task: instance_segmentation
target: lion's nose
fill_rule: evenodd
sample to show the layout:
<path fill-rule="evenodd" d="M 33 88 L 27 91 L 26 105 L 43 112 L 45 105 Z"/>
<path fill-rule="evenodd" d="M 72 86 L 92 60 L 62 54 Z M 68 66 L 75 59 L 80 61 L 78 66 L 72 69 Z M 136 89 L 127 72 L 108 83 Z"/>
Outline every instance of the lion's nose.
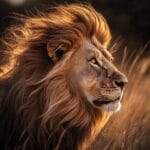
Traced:
<path fill-rule="evenodd" d="M 127 77 L 125 75 L 121 74 L 120 75 L 119 74 L 117 78 L 114 78 L 113 82 L 116 87 L 120 87 L 122 90 L 127 83 L 128 83 Z"/>
<path fill-rule="evenodd" d="M 121 88 L 122 90 L 123 88 L 127 82 L 128 81 L 120 80 L 115 80 L 114 83 L 116 86 Z"/>

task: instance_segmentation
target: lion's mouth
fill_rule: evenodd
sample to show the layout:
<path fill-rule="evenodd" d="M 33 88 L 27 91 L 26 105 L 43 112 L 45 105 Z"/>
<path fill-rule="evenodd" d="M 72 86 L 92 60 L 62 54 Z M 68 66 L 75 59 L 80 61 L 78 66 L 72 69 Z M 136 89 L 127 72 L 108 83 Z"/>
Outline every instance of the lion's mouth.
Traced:
<path fill-rule="evenodd" d="M 120 100 L 120 97 L 119 97 L 114 100 L 103 100 L 97 99 L 93 101 L 94 104 L 98 106 L 105 105 L 112 103 L 116 103 L 115 102 Z"/>

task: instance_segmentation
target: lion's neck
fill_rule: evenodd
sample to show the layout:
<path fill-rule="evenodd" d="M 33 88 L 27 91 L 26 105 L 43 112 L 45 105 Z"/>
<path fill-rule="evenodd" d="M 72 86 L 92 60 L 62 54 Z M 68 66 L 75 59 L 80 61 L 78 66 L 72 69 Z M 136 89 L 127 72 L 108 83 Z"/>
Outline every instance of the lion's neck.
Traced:
<path fill-rule="evenodd" d="M 65 132 L 66 131 L 62 131 L 54 133 L 49 142 L 49 149 L 62 150 L 83 150 L 83 146 L 85 150 L 85 144 L 84 146 L 85 141 L 85 137 L 88 135 L 84 132 L 86 131 L 79 130 L 78 128 L 73 128 L 68 130 Z"/>
<path fill-rule="evenodd" d="M 51 139 L 49 145 L 50 148 L 54 147 L 53 148 L 56 150 L 86 150 L 90 147 L 92 143 L 95 139 L 97 135 L 103 127 L 107 121 L 109 117 L 109 115 L 107 114 L 105 114 L 95 122 L 94 121 L 93 126 L 91 122 L 88 123 L 90 124 L 83 128 L 76 127 L 69 129 L 65 131 L 61 130 L 60 131 L 55 133 Z"/>

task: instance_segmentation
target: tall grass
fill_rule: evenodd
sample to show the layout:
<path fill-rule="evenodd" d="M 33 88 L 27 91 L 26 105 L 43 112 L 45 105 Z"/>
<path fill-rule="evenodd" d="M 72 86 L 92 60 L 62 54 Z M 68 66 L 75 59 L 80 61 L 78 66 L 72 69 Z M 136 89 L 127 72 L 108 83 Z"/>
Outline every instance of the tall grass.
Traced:
<path fill-rule="evenodd" d="M 132 53 L 128 54 L 127 55 L 128 50 L 126 49 L 125 48 L 122 60 L 122 63 L 119 64 L 121 70 L 127 75 L 129 82 L 124 92 L 124 96 L 122 102 L 122 107 L 121 111 L 113 115 L 105 127 L 102 131 L 94 144 L 93 149 L 96 150 L 150 150 L 150 59 L 148 58 L 141 58 L 141 54 L 142 54 L 147 45 L 144 48 L 137 51 Z"/>

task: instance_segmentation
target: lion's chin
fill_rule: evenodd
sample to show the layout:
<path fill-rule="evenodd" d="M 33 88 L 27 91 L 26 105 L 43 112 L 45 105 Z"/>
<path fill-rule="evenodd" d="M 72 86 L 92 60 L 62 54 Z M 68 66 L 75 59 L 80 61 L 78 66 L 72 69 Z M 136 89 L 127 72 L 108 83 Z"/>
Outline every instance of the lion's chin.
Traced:
<path fill-rule="evenodd" d="M 102 111 L 108 112 L 112 113 L 110 112 L 116 112 L 120 110 L 121 106 L 121 104 L 119 100 L 116 101 L 112 102 L 111 102 L 104 104 L 99 105 L 99 106 L 94 104 L 94 108 L 95 107 Z"/>
<path fill-rule="evenodd" d="M 105 97 L 102 101 L 102 99 L 94 99 L 96 98 L 87 92 L 84 92 L 86 96 L 88 101 L 91 103 L 93 107 L 100 110 L 100 111 L 107 112 L 111 113 L 119 111 L 121 107 L 121 102 L 120 102 L 122 98 L 122 94 L 124 93 L 122 93 L 119 95 L 118 95 L 112 99 L 109 98 L 109 99 Z"/>

